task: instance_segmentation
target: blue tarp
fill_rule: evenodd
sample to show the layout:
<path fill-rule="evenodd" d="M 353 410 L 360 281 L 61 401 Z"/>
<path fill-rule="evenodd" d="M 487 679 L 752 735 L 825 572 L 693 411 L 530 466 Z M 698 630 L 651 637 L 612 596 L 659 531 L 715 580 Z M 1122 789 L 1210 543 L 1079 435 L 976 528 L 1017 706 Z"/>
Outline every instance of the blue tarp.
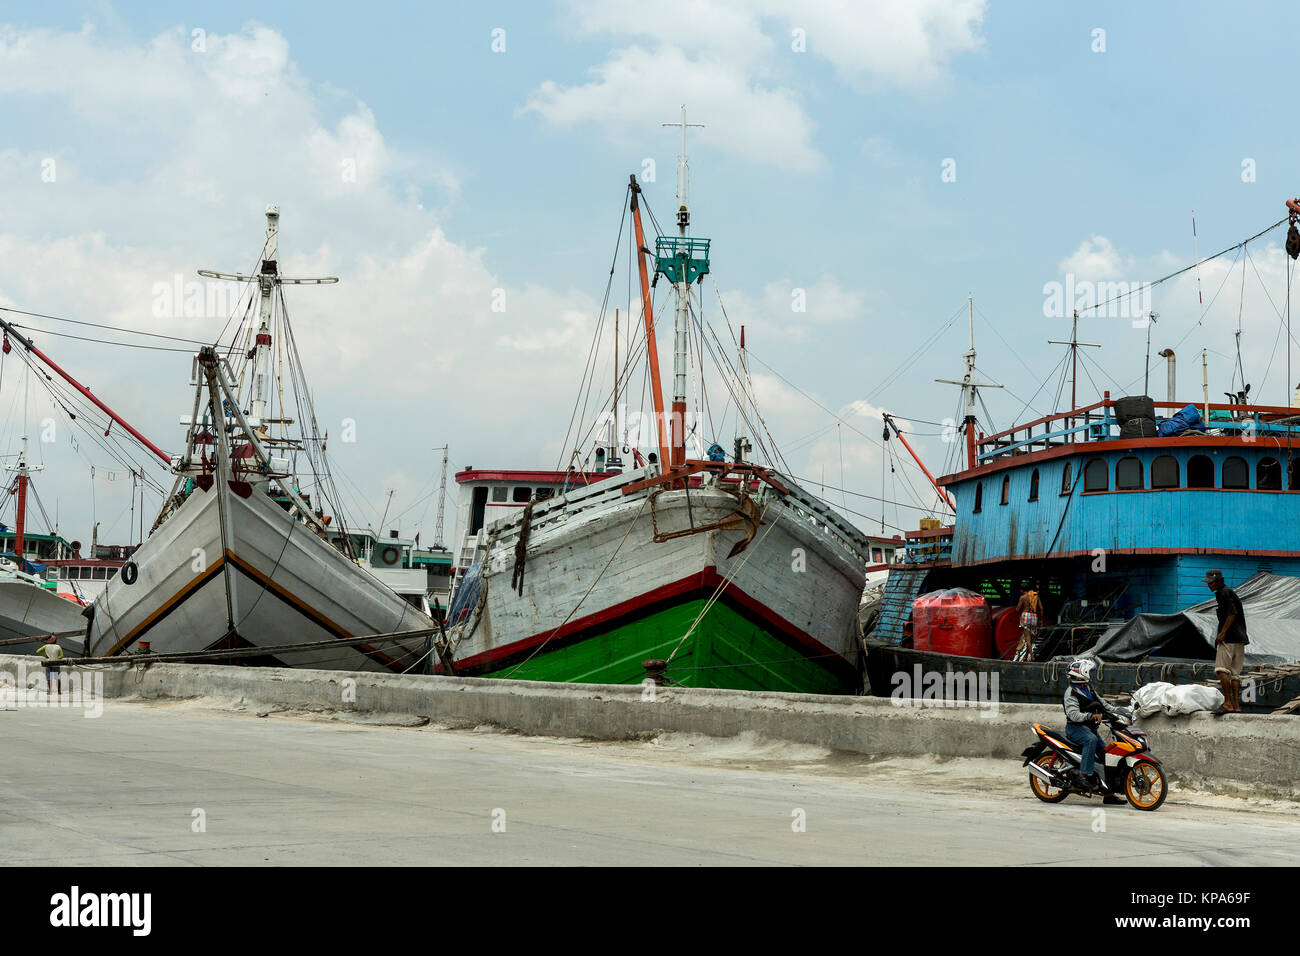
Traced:
<path fill-rule="evenodd" d="M 51 566 L 34 563 L 25 559 L 19 559 L 16 553 L 6 553 L 0 554 L 0 558 L 5 558 L 17 563 L 24 572 L 35 575 L 43 575 Z"/>
<path fill-rule="evenodd" d="M 465 573 L 457 587 L 445 622 L 449 627 L 458 623 L 477 605 L 482 587 L 482 562 L 472 565 Z"/>
<path fill-rule="evenodd" d="M 1179 434 L 1189 429 L 1204 430 L 1202 419 L 1199 411 L 1196 406 L 1189 404 L 1169 418 L 1159 423 L 1157 427 L 1157 436 L 1162 437 L 1167 437 Z"/>

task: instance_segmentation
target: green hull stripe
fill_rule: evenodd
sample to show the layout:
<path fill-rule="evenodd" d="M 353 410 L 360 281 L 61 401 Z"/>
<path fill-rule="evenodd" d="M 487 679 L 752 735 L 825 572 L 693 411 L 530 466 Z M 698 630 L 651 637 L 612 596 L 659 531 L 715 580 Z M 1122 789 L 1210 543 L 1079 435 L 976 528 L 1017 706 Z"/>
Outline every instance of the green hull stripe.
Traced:
<path fill-rule="evenodd" d="M 819 660 L 808 658 L 755 622 L 718 601 L 677 654 L 667 672 L 670 679 L 683 686 L 809 693 L 846 693 L 852 690 L 843 660 L 835 657 Z M 655 612 L 647 616 L 555 648 L 545 647 L 520 666 L 512 662 L 484 672 L 480 676 L 560 682 L 635 684 L 645 679 L 643 660 L 668 657 L 699 614 L 705 602 L 699 598 Z"/>

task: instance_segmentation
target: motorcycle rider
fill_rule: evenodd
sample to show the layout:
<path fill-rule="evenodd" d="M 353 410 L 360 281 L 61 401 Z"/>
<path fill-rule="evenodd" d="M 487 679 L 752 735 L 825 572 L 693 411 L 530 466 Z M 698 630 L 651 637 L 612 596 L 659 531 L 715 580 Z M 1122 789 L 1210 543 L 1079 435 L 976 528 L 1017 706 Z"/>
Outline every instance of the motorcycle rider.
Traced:
<path fill-rule="evenodd" d="M 1072 661 L 1067 671 L 1068 684 L 1063 701 L 1067 724 L 1066 735 L 1080 750 L 1081 762 L 1079 770 L 1070 769 L 1068 775 L 1073 785 L 1085 790 L 1102 790 L 1100 774 L 1094 770 L 1096 754 L 1103 749 L 1103 741 L 1096 729 L 1108 710 L 1106 705 L 1090 687 L 1090 676 L 1095 664 L 1086 658 Z M 1103 802 L 1115 804 L 1124 802 L 1118 796 L 1107 792 Z"/>

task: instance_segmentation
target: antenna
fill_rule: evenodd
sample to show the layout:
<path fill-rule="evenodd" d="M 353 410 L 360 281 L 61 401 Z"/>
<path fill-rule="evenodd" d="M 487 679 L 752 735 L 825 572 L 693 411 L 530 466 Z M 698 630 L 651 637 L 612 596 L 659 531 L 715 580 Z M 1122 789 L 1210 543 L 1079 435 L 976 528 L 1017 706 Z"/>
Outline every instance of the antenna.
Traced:
<path fill-rule="evenodd" d="M 977 392 L 979 387 L 1002 388 L 1001 384 L 982 382 L 975 378 L 975 361 L 976 353 L 973 337 L 973 294 L 968 294 L 969 328 L 969 347 L 963 356 L 965 364 L 965 373 L 962 380 L 936 379 L 936 382 L 961 386 L 964 398 L 965 412 L 963 423 L 966 440 L 968 469 L 976 467 L 975 434 L 976 417 L 975 412 Z M 940 492 L 947 501 L 947 494 Z"/>
<path fill-rule="evenodd" d="M 444 539 L 444 518 L 449 445 L 445 445 L 440 449 L 443 453 L 439 496 L 437 512 L 437 520 L 434 539 L 434 548 L 438 550 L 445 550 Z"/>
<path fill-rule="evenodd" d="M 683 267 L 675 278 L 674 365 L 674 392 L 670 422 L 671 434 L 671 467 L 680 467 L 685 461 L 684 435 L 687 391 L 687 350 L 688 344 L 690 270 Z M 686 120 L 686 106 L 682 104 L 680 123 L 667 123 L 662 126 L 681 126 L 681 151 L 679 159 L 677 224 L 682 248 L 690 256 L 691 245 L 686 239 L 690 218 L 688 202 L 689 182 L 689 168 L 686 150 L 686 131 L 688 127 L 702 128 L 702 124 L 689 124 Z"/>
<path fill-rule="evenodd" d="M 1150 348 L 1151 326 L 1157 323 L 1159 313 L 1150 310 L 1147 314 L 1148 321 L 1147 325 L 1145 369 L 1144 376 L 1144 395 L 1150 396 L 1149 381 L 1149 368 Z"/>
<path fill-rule="evenodd" d="M 1078 310 L 1076 308 L 1073 312 L 1072 336 L 1070 341 L 1048 340 L 1048 344 L 1057 344 L 1066 345 L 1071 348 L 1072 362 L 1071 385 L 1071 412 L 1078 407 L 1077 396 L 1077 372 L 1078 350 L 1079 346 L 1100 348 L 1101 344 L 1079 342 L 1077 338 Z M 1071 427 L 1073 427 L 1073 419 L 1071 419 Z M 1073 442 L 1073 434 L 1069 438 Z"/>
<path fill-rule="evenodd" d="M 689 184 L 688 180 L 689 170 L 686 148 L 686 128 L 704 128 L 703 124 L 689 124 L 686 120 L 686 105 L 681 104 L 681 122 L 661 124 L 665 127 L 672 127 L 676 126 L 681 128 L 681 152 L 679 156 L 679 172 L 677 197 L 679 204 L 678 223 L 681 234 L 685 236 L 685 228 L 689 224 L 688 201 Z"/>

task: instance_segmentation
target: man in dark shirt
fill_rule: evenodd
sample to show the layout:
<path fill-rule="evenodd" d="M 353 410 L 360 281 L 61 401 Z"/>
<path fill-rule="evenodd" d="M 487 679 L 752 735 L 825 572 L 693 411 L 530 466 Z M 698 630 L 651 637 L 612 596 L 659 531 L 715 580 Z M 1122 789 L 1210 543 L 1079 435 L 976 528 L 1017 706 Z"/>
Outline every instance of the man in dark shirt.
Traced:
<path fill-rule="evenodd" d="M 1216 655 L 1215 670 L 1220 680 L 1225 702 L 1219 713 L 1240 713 L 1240 677 L 1244 662 L 1244 648 L 1248 642 L 1243 605 L 1233 588 L 1225 587 L 1222 572 L 1213 568 L 1205 574 L 1204 582 L 1215 594 L 1217 605 L 1218 632 L 1216 638 Z"/>

